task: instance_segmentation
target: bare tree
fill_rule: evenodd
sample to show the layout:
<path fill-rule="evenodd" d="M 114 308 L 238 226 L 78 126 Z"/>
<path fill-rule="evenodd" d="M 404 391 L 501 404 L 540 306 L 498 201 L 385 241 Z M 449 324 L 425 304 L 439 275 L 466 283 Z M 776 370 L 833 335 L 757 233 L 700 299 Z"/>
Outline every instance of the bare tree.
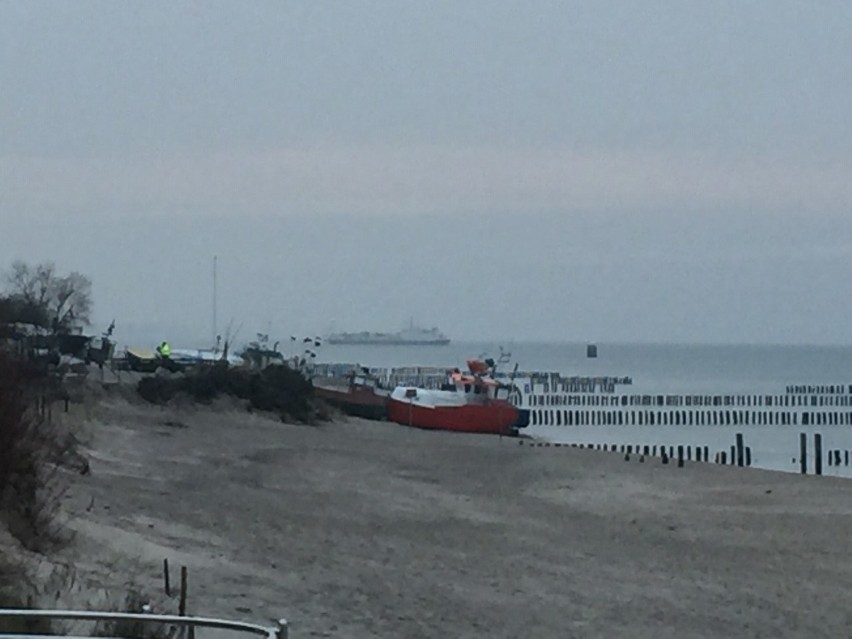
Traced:
<path fill-rule="evenodd" d="M 77 272 L 62 276 L 58 275 L 53 263 L 28 264 L 22 261 L 15 261 L 7 277 L 10 297 L 19 300 L 28 305 L 42 309 L 50 325 L 55 331 L 63 332 L 75 327 L 89 326 L 92 308 L 91 283 L 89 278 Z"/>

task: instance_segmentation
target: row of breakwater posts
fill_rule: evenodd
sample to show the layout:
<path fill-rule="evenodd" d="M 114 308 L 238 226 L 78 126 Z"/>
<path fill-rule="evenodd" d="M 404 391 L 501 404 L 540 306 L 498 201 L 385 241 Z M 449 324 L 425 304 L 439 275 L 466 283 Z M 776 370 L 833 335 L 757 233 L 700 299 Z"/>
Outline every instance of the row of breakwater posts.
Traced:
<path fill-rule="evenodd" d="M 667 409 L 656 410 L 646 407 L 634 410 L 617 408 L 609 409 L 548 409 L 530 408 L 531 425 L 538 426 L 698 426 L 852 426 L 852 411 L 734 410 Z M 565 397 L 570 400 L 579 399 L 598 400 L 602 406 L 611 398 L 591 396 L 587 398 Z M 544 397 L 535 397 L 530 405 L 536 405 Z"/>
<path fill-rule="evenodd" d="M 828 466 L 841 467 L 849 467 L 852 462 L 852 452 L 848 449 L 827 449 L 825 452 L 825 461 Z M 823 448 L 822 435 L 816 432 L 813 436 L 813 457 L 814 461 L 813 474 L 818 475 L 823 475 Z M 808 473 L 808 438 L 806 433 L 800 433 L 799 442 L 799 461 L 800 471 L 803 475 Z"/>
<path fill-rule="evenodd" d="M 624 455 L 625 461 L 629 461 L 633 455 L 637 456 L 640 462 L 644 462 L 646 458 L 659 458 L 663 464 L 667 464 L 671 461 L 676 462 L 678 467 L 683 467 L 685 462 L 690 461 L 711 463 L 709 446 L 698 446 L 679 444 L 642 445 L 616 444 L 556 443 L 540 441 L 527 441 L 526 445 L 530 448 L 539 448 L 543 447 L 583 449 L 617 453 Z M 742 434 L 736 434 L 736 443 L 727 450 L 717 451 L 713 457 L 713 463 L 733 465 L 748 467 L 752 465 L 752 452 L 751 447 L 745 446 Z M 519 445 L 525 445 L 525 440 L 519 439 Z"/>
<path fill-rule="evenodd" d="M 625 461 L 630 461 L 633 456 L 637 457 L 639 462 L 644 462 L 646 458 L 659 458 L 664 465 L 671 461 L 681 468 L 688 461 L 745 467 L 751 467 L 753 463 L 752 447 L 745 445 L 743 433 L 736 433 L 735 443 L 728 448 L 715 451 L 711 461 L 710 446 L 675 444 L 661 444 L 657 445 L 637 444 L 565 443 L 519 439 L 517 444 L 531 448 L 564 448 L 583 449 L 617 453 L 624 456 Z M 847 467 L 852 463 L 852 451 L 845 449 L 835 449 L 823 450 L 822 433 L 813 433 L 813 475 L 823 475 L 824 460 L 828 466 Z M 808 474 L 808 433 L 800 433 L 798 462 L 801 474 Z"/>

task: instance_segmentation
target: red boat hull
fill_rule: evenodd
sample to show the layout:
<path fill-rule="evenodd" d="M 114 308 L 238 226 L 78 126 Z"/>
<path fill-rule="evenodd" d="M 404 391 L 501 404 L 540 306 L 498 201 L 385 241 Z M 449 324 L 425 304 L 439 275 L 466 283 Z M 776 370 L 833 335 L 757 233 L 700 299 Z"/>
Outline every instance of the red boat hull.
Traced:
<path fill-rule="evenodd" d="M 428 429 L 475 433 L 483 433 L 507 435 L 515 434 L 515 428 L 519 415 L 518 410 L 506 401 L 495 401 L 485 405 L 470 404 L 459 406 L 430 408 L 392 398 L 387 403 L 388 419 L 399 424 Z"/>
<path fill-rule="evenodd" d="M 372 388 L 360 387 L 345 389 L 338 389 L 320 386 L 315 386 L 314 391 L 316 396 L 339 408 L 347 414 L 377 420 L 382 420 L 386 418 L 387 414 L 386 406 L 388 398 L 387 394 L 377 394 Z"/>

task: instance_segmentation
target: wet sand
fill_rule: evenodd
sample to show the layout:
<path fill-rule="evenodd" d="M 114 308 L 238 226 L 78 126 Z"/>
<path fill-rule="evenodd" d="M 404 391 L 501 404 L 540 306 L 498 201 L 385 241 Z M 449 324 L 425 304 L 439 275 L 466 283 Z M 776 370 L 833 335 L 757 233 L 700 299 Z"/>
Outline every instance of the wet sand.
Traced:
<path fill-rule="evenodd" d="M 390 424 L 351 419 L 315 427 L 290 425 L 227 407 L 164 409 L 108 398 L 87 427 L 92 474 L 76 478 L 65 505 L 77 534 L 73 547 L 81 581 L 117 590 L 130 580 L 151 594 L 162 590 L 162 560 L 170 558 L 175 583 L 179 564 L 190 567 L 189 612 L 264 622 L 283 616 L 291 620 L 291 637 L 838 637 L 852 634 L 846 587 L 852 580 L 852 564 L 847 547 L 852 527 L 852 482 L 693 463 L 681 469 L 655 460 L 625 462 L 618 454 L 566 448 L 533 448 L 508 438 L 419 431 Z"/>

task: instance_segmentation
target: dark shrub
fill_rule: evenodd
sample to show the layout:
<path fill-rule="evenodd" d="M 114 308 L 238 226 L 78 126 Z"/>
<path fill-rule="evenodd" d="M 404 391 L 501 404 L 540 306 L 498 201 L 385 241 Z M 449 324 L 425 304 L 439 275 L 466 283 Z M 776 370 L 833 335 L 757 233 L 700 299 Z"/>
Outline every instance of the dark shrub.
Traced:
<path fill-rule="evenodd" d="M 142 378 L 138 383 L 137 390 L 142 398 L 152 403 L 163 404 L 167 402 L 174 396 L 178 389 L 174 381 L 156 376 Z"/>
<path fill-rule="evenodd" d="M 0 324 L 11 324 L 16 323 L 31 324 L 43 327 L 48 327 L 49 325 L 46 309 L 34 302 L 24 300 L 18 297 L 6 296 L 0 296 Z"/>
<path fill-rule="evenodd" d="M 208 402 L 221 395 L 229 395 L 248 401 L 253 409 L 278 413 L 283 419 L 290 418 L 305 422 L 313 421 L 316 413 L 313 403 L 313 385 L 299 373 L 285 366 L 270 366 L 260 372 L 218 365 L 202 367 L 183 376 L 169 379 L 155 376 L 141 379 L 137 389 L 143 398 L 153 403 L 166 403 L 180 392 L 185 393 L 200 402 Z"/>

